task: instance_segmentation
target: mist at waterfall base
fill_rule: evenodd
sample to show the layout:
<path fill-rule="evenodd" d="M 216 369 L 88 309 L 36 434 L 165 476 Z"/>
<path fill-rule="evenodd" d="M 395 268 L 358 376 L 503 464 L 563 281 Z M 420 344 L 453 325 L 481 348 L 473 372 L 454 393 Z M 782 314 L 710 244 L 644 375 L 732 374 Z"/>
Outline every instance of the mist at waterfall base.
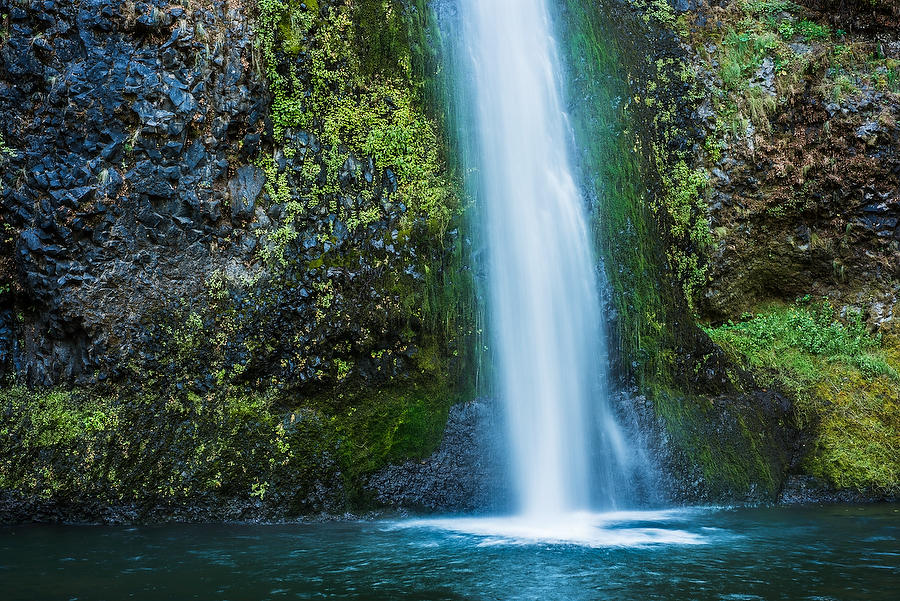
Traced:
<path fill-rule="evenodd" d="M 486 291 L 495 394 L 503 403 L 513 511 L 508 517 L 433 521 L 450 530 L 554 538 L 589 544 L 602 535 L 607 519 L 590 512 L 615 509 L 636 503 L 631 484 L 647 467 L 635 443 L 627 438 L 610 406 L 606 338 L 600 290 L 602 278 L 594 252 L 587 204 L 573 170 L 574 140 L 564 112 L 562 72 L 545 0 L 447 0 L 437 8 L 445 39 L 451 40 L 454 97 L 447 100 L 457 107 L 456 121 L 467 185 L 476 202 L 478 217 L 473 228 L 486 252 Z"/>

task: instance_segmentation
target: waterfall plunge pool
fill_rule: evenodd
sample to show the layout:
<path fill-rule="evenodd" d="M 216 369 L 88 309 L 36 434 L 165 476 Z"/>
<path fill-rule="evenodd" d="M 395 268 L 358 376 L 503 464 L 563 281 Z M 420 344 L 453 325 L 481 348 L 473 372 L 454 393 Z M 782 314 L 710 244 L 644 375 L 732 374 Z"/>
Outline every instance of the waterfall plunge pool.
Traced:
<path fill-rule="evenodd" d="M 897 506 L 837 507 L 705 508 L 575 515 L 554 524 L 537 524 L 516 518 L 435 518 L 266 525 L 172 525 L 153 527 L 60 526 L 34 525 L 0 528 L 0 595 L 9 601 L 54 599 L 223 600 L 309 599 L 407 600 L 614 599 L 618 600 L 691 599 L 890 600 L 900 591 L 900 510 Z"/>

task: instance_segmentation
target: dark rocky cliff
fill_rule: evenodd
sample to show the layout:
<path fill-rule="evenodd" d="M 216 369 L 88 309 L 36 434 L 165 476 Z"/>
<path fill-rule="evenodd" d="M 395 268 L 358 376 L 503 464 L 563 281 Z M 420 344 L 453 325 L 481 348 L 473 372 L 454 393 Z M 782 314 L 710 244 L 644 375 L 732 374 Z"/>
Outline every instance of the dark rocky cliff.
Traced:
<path fill-rule="evenodd" d="M 451 404 L 470 389 L 471 286 L 458 224 L 463 209 L 444 165 L 438 126 L 423 111 L 428 64 L 425 15 L 412 3 L 186 1 L 182 3 L 85 0 L 74 2 L 13 2 L 2 14 L 0 93 L 3 121 L 0 293 L 0 376 L 9 381 L 3 397 L 0 485 L 15 496 L 72 504 L 219 507 L 234 499 L 229 515 L 280 515 L 326 509 L 339 511 L 364 498 L 363 476 L 390 461 L 417 457 L 437 446 Z"/>
<path fill-rule="evenodd" d="M 256 155 L 266 131 L 269 99 L 263 78 L 250 68 L 253 35 L 244 11 L 220 2 L 194 10 L 141 4 L 97 1 L 87 2 L 12 3 L 4 19 L 2 110 L 4 115 L 3 221 L 5 253 L 9 258 L 2 275 L 6 288 L 0 365 L 6 374 L 15 373 L 30 385 L 91 384 L 119 377 L 146 350 L 153 312 L 165 312 L 169 304 L 199 296 L 215 273 L 252 276 L 252 251 L 260 236 L 249 225 L 265 178 L 252 167 L 236 172 Z"/>

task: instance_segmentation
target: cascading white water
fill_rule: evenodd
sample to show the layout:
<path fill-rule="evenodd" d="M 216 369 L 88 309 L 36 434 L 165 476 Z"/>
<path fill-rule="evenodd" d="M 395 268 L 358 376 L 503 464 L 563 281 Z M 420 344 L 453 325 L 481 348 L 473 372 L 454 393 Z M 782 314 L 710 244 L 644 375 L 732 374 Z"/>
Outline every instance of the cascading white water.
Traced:
<path fill-rule="evenodd" d="M 555 516 L 599 506 L 614 506 L 626 481 L 627 447 L 610 409 L 606 379 L 606 346 L 597 274 L 587 210 L 571 165 L 572 138 L 562 104 L 563 84 L 546 0 L 455 0 L 454 16 L 459 56 L 457 90 L 468 90 L 469 101 L 460 136 L 475 151 L 467 166 L 474 175 L 470 184 L 482 208 L 481 232 L 487 246 L 491 338 L 495 352 L 497 388 L 506 405 L 511 463 L 519 512 L 529 516 Z"/>

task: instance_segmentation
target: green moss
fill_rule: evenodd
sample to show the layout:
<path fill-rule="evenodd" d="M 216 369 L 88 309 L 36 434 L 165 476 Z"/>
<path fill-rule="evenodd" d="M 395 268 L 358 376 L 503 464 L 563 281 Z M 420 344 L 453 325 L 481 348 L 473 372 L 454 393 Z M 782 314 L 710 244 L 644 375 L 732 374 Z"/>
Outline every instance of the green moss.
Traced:
<path fill-rule="evenodd" d="M 653 401 L 665 424 L 673 448 L 686 455 L 699 470 L 709 493 L 715 498 L 738 498 L 750 494 L 774 499 L 780 487 L 783 458 L 779 456 L 773 434 L 767 426 L 767 419 L 758 408 L 748 405 L 736 405 L 729 401 L 729 406 L 716 405 L 708 399 L 695 396 L 687 396 L 672 390 L 658 390 Z"/>
<path fill-rule="evenodd" d="M 708 329 L 710 336 L 737 360 L 752 370 L 763 385 L 778 387 L 787 393 L 795 403 L 801 425 L 814 436 L 814 443 L 803 465 L 807 472 L 826 479 L 839 488 L 851 488 L 895 495 L 900 489 L 900 420 L 897 408 L 900 403 L 900 359 L 894 342 L 885 345 L 879 337 L 869 335 L 860 316 L 852 316 L 847 324 L 838 320 L 830 305 L 805 302 L 794 306 L 773 306 L 741 322 Z"/>
<path fill-rule="evenodd" d="M 622 370 L 633 376 L 644 391 L 691 384 L 683 381 L 676 386 L 678 349 L 696 335 L 684 313 L 690 313 L 693 299 L 706 281 L 706 254 L 710 239 L 705 207 L 706 173 L 687 164 L 694 161 L 686 150 L 691 133 L 679 119 L 679 103 L 696 103 L 701 99 L 691 67 L 669 55 L 656 59 L 639 41 L 647 36 L 645 26 L 657 27 L 666 13 L 651 3 L 641 2 L 650 17 L 647 22 L 607 21 L 610 15 L 592 5 L 568 1 L 565 14 L 568 63 L 574 67 L 571 97 L 584 99 L 571 108 L 580 149 L 587 158 L 582 165 L 582 178 L 594 186 L 597 197 L 594 220 L 617 315 L 615 333 Z M 672 96 L 674 89 L 684 96 Z"/>
<path fill-rule="evenodd" d="M 361 58 L 361 67 L 364 73 L 378 75 L 388 74 L 399 67 L 404 68 L 411 61 L 411 54 L 408 17 L 404 13 L 407 7 L 401 0 L 364 0 L 353 5 L 353 20 L 356 24 L 354 40 L 357 52 Z"/>
<path fill-rule="evenodd" d="M 307 207 L 329 202 L 341 192 L 338 175 L 348 157 L 372 157 L 379 172 L 389 168 L 396 174 L 399 187 L 392 200 L 404 203 L 409 209 L 406 220 L 424 216 L 435 232 L 443 232 L 460 209 L 455 187 L 443 167 L 442 141 L 434 124 L 426 115 L 423 105 L 424 79 L 414 69 L 415 58 L 410 44 L 422 37 L 421 24 L 405 4 L 396 0 L 366 0 L 356 3 L 343 2 L 332 5 L 324 18 L 303 10 L 292 0 L 258 0 L 258 38 L 269 81 L 275 97 L 271 110 L 278 144 L 286 129 L 299 127 L 316 134 L 323 147 L 322 160 L 310 159 L 303 165 L 307 178 L 306 201 L 288 208 L 287 225 Z M 380 206 L 374 204 L 351 214 L 339 205 L 335 207 L 343 220 L 353 228 L 364 226 L 380 217 Z M 267 169 L 269 197 L 285 200 L 287 182 L 278 178 L 271 168 L 272 160 L 261 158 Z M 283 56 L 296 54 L 302 50 L 305 57 L 300 67 Z"/>
<path fill-rule="evenodd" d="M 705 170 L 689 168 L 684 160 L 679 160 L 672 166 L 659 164 L 665 195 L 662 209 L 667 212 L 670 225 L 669 229 L 671 237 L 686 243 L 669 249 L 669 259 L 674 268 L 677 277 L 681 282 L 689 308 L 693 311 L 696 298 L 707 282 L 707 263 L 705 254 L 712 241 L 709 223 L 706 217 L 706 201 L 704 193 L 708 185 L 709 177 Z"/>
<path fill-rule="evenodd" d="M 425 457 L 435 449 L 440 441 L 450 406 L 459 399 L 447 385 L 440 381 L 428 381 L 420 384 L 416 383 L 401 387 L 393 386 L 382 389 L 368 389 L 360 396 L 355 396 L 351 406 L 347 407 L 337 416 L 336 426 L 342 439 L 342 453 L 348 473 L 355 476 L 366 474 L 389 463 Z"/>
<path fill-rule="evenodd" d="M 50 496 L 66 488 L 84 485 L 93 480 L 115 480 L 114 474 L 104 472 L 104 445 L 115 433 L 120 426 L 121 406 L 107 399 L 56 391 L 36 394 L 20 386 L 0 390 L 0 442 L 0 487 L 22 490 L 35 490 L 42 496 Z"/>
<path fill-rule="evenodd" d="M 431 452 L 439 443 L 449 407 L 456 398 L 441 381 L 425 385 L 396 383 L 391 388 L 367 390 L 367 396 L 353 395 L 351 406 L 341 407 L 336 397 L 325 397 L 292 407 L 285 396 L 262 395 L 233 388 L 208 395 L 188 393 L 163 399 L 140 399 L 126 393 L 99 395 L 86 391 L 32 391 L 20 386 L 0 390 L 0 488 L 61 500 L 89 498 L 98 501 L 175 502 L 211 492 L 237 498 L 261 498 L 275 490 L 296 511 L 309 511 L 303 500 L 319 481 L 340 476 L 349 502 L 364 500 L 359 491 L 365 476 L 389 462 L 420 458 Z"/>

